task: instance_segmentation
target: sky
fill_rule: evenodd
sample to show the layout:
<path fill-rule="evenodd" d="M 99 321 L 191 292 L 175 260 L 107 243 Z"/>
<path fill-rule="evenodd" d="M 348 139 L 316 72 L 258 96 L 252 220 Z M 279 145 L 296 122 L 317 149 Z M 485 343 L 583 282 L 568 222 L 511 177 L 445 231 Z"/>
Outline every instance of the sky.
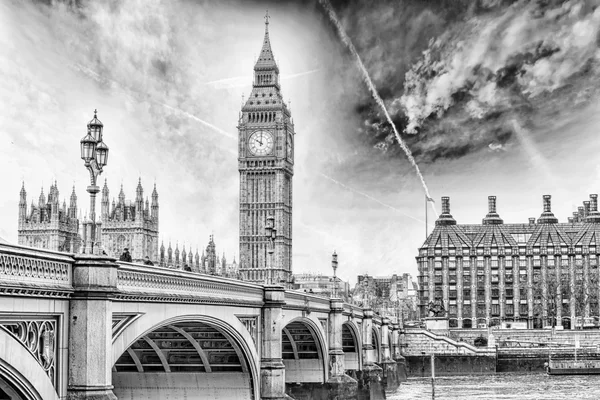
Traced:
<path fill-rule="evenodd" d="M 79 156 L 79 144 L 95 108 L 105 127 L 104 140 L 110 149 L 109 160 L 99 181 L 107 180 L 111 196 L 116 198 L 122 183 L 127 198 L 133 200 L 139 177 L 149 198 L 154 182 L 159 192 L 161 241 L 202 250 L 213 233 L 218 252 L 238 257 L 238 216 L 237 123 L 243 96 L 250 92 L 255 59 L 261 49 L 265 10 L 269 8 L 271 45 L 281 72 L 283 97 L 290 103 L 296 129 L 293 226 L 293 272 L 330 273 L 331 252 L 338 252 L 338 275 L 354 284 L 357 274 L 388 275 L 407 272 L 416 275 L 415 254 L 425 238 L 425 196 L 421 183 L 400 147 L 384 114 L 372 97 L 354 58 L 319 1 L 251 1 L 133 0 L 97 2 L 43 2 L 8 0 L 0 3 L 0 166 L 2 172 L 0 198 L 0 237 L 16 243 L 19 191 L 24 181 L 30 204 L 56 180 L 62 197 L 67 199 L 74 184 L 83 215 L 89 211 L 89 176 Z M 600 192 L 600 165 L 598 161 L 600 8 L 597 1 L 381 1 L 332 1 L 332 8 L 364 64 L 398 131 L 413 153 L 439 210 L 441 196 L 450 196 L 451 212 L 459 223 L 479 223 L 487 211 L 487 195 L 497 195 L 498 213 L 507 222 L 523 222 L 542 213 L 542 195 L 551 193 L 554 214 L 563 222 L 590 193 Z M 428 211 L 429 232 L 436 220 L 432 207 Z"/>

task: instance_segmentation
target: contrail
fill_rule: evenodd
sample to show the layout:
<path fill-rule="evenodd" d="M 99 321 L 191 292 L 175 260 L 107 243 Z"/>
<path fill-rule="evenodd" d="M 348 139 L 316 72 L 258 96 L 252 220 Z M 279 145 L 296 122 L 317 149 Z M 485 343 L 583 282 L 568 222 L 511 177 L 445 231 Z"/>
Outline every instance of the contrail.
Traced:
<path fill-rule="evenodd" d="M 511 122 L 517 137 L 521 143 L 525 152 L 526 152 L 528 157 L 535 168 L 542 171 L 548 181 L 553 184 L 556 182 L 555 177 L 552 175 L 550 166 L 547 161 L 537 148 L 533 142 L 529 137 L 528 132 L 520 125 L 515 118 Z"/>
<path fill-rule="evenodd" d="M 354 193 L 358 194 L 375 202 L 396 212 L 404 216 L 412 219 L 416 221 L 421 223 L 425 223 L 425 222 L 408 214 L 405 213 L 398 209 L 375 198 L 365 193 L 352 188 L 324 174 L 320 172 L 318 174 L 328 180 Z"/>
<path fill-rule="evenodd" d="M 173 111 L 183 114 L 190 118 L 195 120 L 208 127 L 212 129 L 216 132 L 220 134 L 229 138 L 237 141 L 238 137 L 206 121 L 205 121 L 190 113 L 178 108 L 175 108 L 166 104 L 154 101 L 158 104 Z"/>
<path fill-rule="evenodd" d="M 203 83 L 205 85 L 209 85 L 220 86 L 228 88 L 242 87 L 248 85 L 251 78 L 248 76 L 238 76 L 236 77 L 224 78 Z M 312 74 L 320 71 L 320 68 L 288 75 L 281 75 L 281 80 L 286 80 Z"/>
<path fill-rule="evenodd" d="M 328 0 L 318 0 L 322 7 L 326 10 L 330 20 L 336 26 L 339 36 L 355 58 L 362 74 L 363 79 L 367 85 L 373 97 L 384 113 L 387 120 L 392 127 L 396 138 L 400 146 L 405 153 L 408 159 L 415 169 L 417 175 L 421 182 L 423 188 L 428 199 L 432 199 L 428 187 L 420 170 L 410 150 L 400 136 L 395 125 L 390 116 L 383 101 L 380 96 L 352 42 L 345 32 L 334 11 Z M 438 215 L 433 201 L 429 201 L 436 216 Z"/>

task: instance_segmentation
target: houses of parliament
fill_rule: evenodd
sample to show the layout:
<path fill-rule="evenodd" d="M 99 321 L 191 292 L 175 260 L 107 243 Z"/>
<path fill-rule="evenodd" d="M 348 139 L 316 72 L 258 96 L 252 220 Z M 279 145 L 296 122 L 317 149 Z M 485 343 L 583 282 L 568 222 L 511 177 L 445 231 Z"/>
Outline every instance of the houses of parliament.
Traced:
<path fill-rule="evenodd" d="M 155 184 L 150 198 L 145 198 L 141 178 L 137 184 L 134 201 L 127 200 L 122 185 L 117 200 L 111 198 L 106 180 L 102 192 L 100 217 L 97 226 L 100 249 L 109 256 L 119 258 L 127 247 L 133 261 L 173 268 L 237 278 L 256 283 L 264 282 L 290 284 L 292 280 L 292 186 L 294 159 L 294 141 L 295 131 L 290 109 L 285 103 L 281 92 L 279 70 L 272 51 L 269 34 L 269 15 L 265 19 L 265 31 L 259 57 L 255 64 L 252 91 L 242 108 L 238 122 L 239 144 L 238 170 L 240 175 L 239 267 L 235 260 L 228 264 L 224 255 L 219 259 L 212 234 L 203 256 L 189 248 L 180 252 L 177 243 L 174 251 L 170 242 L 166 250 L 163 243 L 159 248 L 159 213 L 158 192 Z M 42 188 L 37 205 L 33 203 L 28 208 L 25 184 L 21 189 L 19 207 L 18 242 L 22 245 L 72 253 L 81 252 L 80 221 L 84 226 L 88 220 L 81 221 L 74 187 L 67 208 L 66 202 L 60 203 L 58 186 L 56 182 L 51 185 L 47 199 Z"/>

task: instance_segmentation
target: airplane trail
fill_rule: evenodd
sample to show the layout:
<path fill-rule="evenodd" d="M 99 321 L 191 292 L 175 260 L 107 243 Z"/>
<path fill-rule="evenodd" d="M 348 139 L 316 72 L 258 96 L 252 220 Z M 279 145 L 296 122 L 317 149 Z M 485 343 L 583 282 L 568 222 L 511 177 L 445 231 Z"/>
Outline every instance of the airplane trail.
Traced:
<path fill-rule="evenodd" d="M 324 178 L 352 192 L 360 195 L 377 203 L 398 213 L 404 216 L 412 219 L 416 221 L 422 223 L 426 223 L 423 221 L 410 215 L 405 213 L 400 210 L 369 195 L 365 193 L 352 188 L 334 179 L 323 173 L 319 172 L 318 174 Z"/>
<path fill-rule="evenodd" d="M 437 218 L 438 215 L 435 206 L 424 178 L 410 150 L 406 144 L 401 138 L 397 129 L 388 112 L 386 107 L 361 59 L 352 42 L 346 33 L 338 19 L 331 5 L 328 0 L 319 0 L 319 2 L 326 11 L 330 20 L 335 26 L 342 41 L 353 55 L 360 70 L 364 81 L 367 85 L 372 96 L 383 112 L 388 122 L 391 126 L 398 142 L 410 162 L 414 168 L 417 175 L 421 182 L 423 188 L 428 199 L 427 203 L 431 203 L 432 208 Z"/>

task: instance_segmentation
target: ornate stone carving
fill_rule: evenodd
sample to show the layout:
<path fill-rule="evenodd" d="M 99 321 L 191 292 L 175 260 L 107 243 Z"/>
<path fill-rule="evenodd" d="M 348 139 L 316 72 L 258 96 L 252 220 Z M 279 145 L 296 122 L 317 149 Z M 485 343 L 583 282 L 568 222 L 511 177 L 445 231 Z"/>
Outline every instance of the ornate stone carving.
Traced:
<path fill-rule="evenodd" d="M 9 333 L 25 347 L 38 362 L 56 387 L 56 361 L 57 357 L 56 328 L 56 319 L 47 319 L 45 320 L 24 320 L 18 321 L 4 320 L 0 320 L 0 327 Z"/>
<path fill-rule="evenodd" d="M 71 278 L 71 264 L 67 262 L 62 262 L 31 257 L 23 255 L 0 254 L 0 279 L 4 281 L 17 281 L 21 284 L 23 280 L 29 281 L 33 280 L 42 282 L 39 283 L 62 284 L 70 284 Z"/>
<path fill-rule="evenodd" d="M 258 337 L 257 336 L 258 332 L 257 325 L 258 321 L 258 317 L 256 316 L 238 316 L 238 318 L 242 323 L 248 331 L 252 338 L 255 344 L 256 345 L 258 341 Z"/>

